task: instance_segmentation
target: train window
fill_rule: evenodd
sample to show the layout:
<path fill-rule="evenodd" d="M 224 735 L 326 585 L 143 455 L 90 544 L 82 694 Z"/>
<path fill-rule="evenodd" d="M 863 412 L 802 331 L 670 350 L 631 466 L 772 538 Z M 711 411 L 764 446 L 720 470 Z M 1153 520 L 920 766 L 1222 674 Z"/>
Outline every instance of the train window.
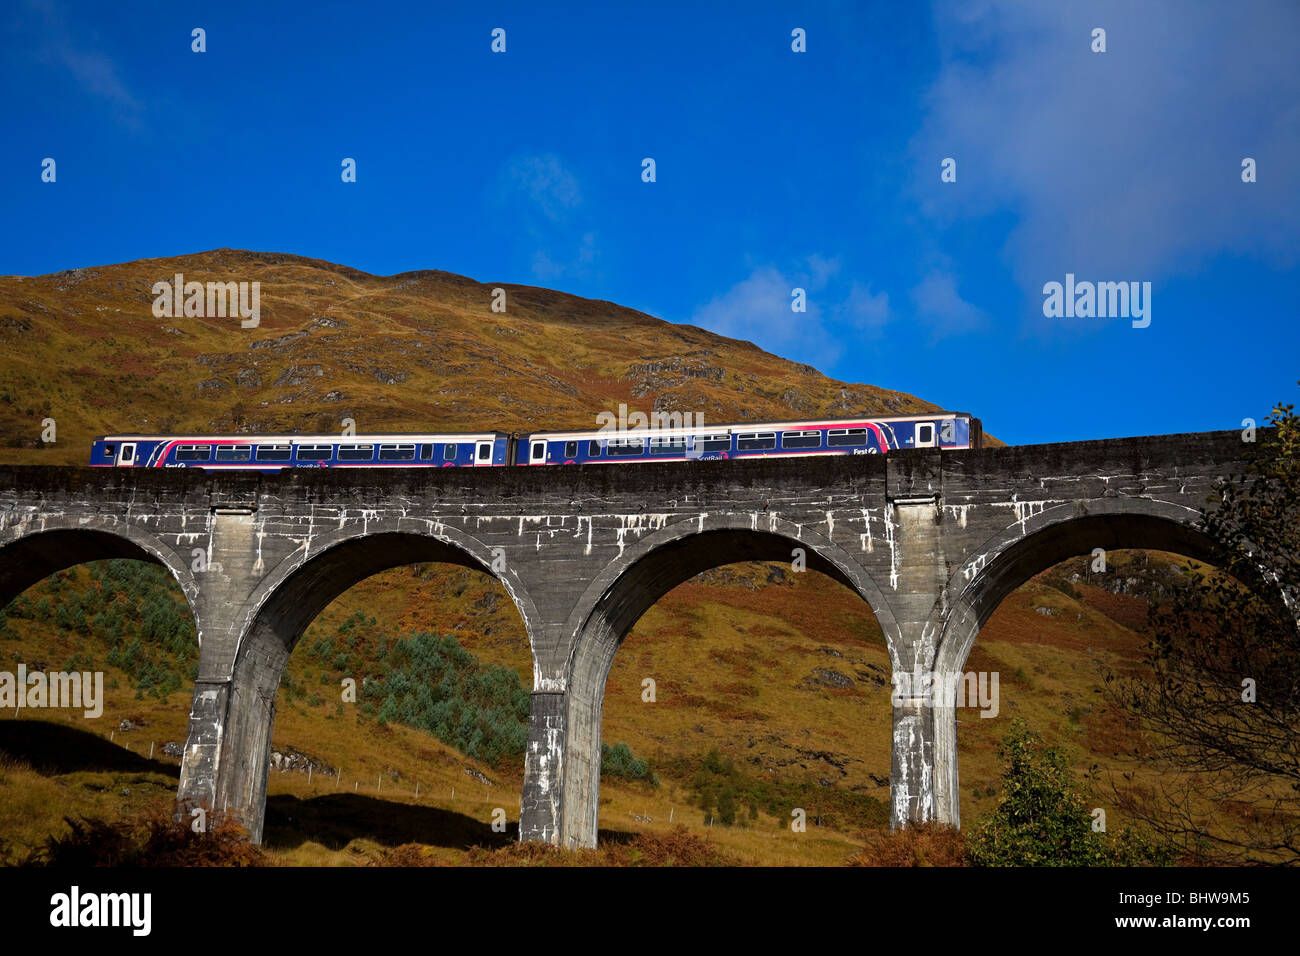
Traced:
<path fill-rule="evenodd" d="M 326 444 L 310 444 L 297 446 L 297 459 L 300 461 L 316 461 L 327 460 L 333 456 L 333 446 Z"/>
<path fill-rule="evenodd" d="M 621 439 L 607 441 L 607 451 L 610 456 L 629 456 L 642 454 L 644 450 L 644 440 L 640 439 Z"/>
<path fill-rule="evenodd" d="M 256 460 L 261 461 L 289 461 L 291 456 L 291 446 L 287 444 L 275 444 L 271 445 L 259 445 L 256 450 L 255 455 Z"/>
<path fill-rule="evenodd" d="M 590 440 L 588 448 L 588 456 L 593 458 L 601 456 L 601 446 L 599 440 Z"/>
<path fill-rule="evenodd" d="M 775 433 L 750 433 L 737 435 L 737 450 L 767 450 L 776 448 L 776 438 Z"/>
<path fill-rule="evenodd" d="M 110 444 L 104 446 L 104 454 L 109 457 L 113 457 L 116 451 L 116 447 Z"/>
<path fill-rule="evenodd" d="M 444 461 L 450 461 L 455 460 L 457 453 L 457 443 L 448 443 L 444 445 L 443 457 Z"/>
<path fill-rule="evenodd" d="M 828 445 L 833 447 L 840 446 L 866 446 L 866 428 L 858 429 L 831 429 L 828 433 Z"/>
<path fill-rule="evenodd" d="M 723 434 L 711 435 L 700 436 L 696 438 L 695 443 L 696 448 L 704 452 L 729 451 L 731 447 L 731 439 L 729 435 Z"/>
<path fill-rule="evenodd" d="M 219 462 L 245 462 L 250 459 L 251 451 L 251 445 L 220 445 L 215 448 L 215 460 Z"/>
<path fill-rule="evenodd" d="M 564 455 L 566 459 L 571 459 L 576 458 L 578 449 L 578 441 L 569 441 L 565 443 Z"/>
<path fill-rule="evenodd" d="M 434 445 L 430 443 L 425 443 L 421 445 L 421 460 L 427 461 L 433 459 Z"/>
<path fill-rule="evenodd" d="M 348 444 L 339 446 L 338 457 L 340 461 L 372 461 L 374 456 L 374 447 L 370 444 Z"/>
<path fill-rule="evenodd" d="M 207 445 L 178 445 L 175 457 L 177 461 L 206 461 L 210 460 L 211 452 L 211 446 Z"/>
<path fill-rule="evenodd" d="M 379 461 L 404 461 L 415 460 L 415 444 L 381 444 L 379 451 Z"/>
<path fill-rule="evenodd" d="M 794 448 L 812 448 L 821 446 L 821 433 L 817 431 L 796 431 L 792 432 L 783 432 L 782 437 L 782 447 L 787 449 Z"/>
<path fill-rule="evenodd" d="M 650 442 L 650 454 L 669 454 L 684 455 L 686 451 L 686 438 L 683 436 L 665 437 L 651 437 Z"/>

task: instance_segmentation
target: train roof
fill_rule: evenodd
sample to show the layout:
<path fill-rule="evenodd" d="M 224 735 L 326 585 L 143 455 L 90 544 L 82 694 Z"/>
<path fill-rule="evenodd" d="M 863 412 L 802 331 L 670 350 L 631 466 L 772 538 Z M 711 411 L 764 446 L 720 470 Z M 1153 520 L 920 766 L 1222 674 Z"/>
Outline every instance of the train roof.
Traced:
<path fill-rule="evenodd" d="M 794 430 L 833 427 L 843 427 L 868 423 L 886 423 L 916 421 L 931 421 L 955 418 L 975 418 L 966 412 L 954 411 L 937 411 L 929 413 L 904 416 L 863 416 L 841 419 L 817 419 L 783 422 L 708 423 L 697 425 L 667 428 L 663 427 L 639 427 L 618 431 L 607 428 L 597 428 L 579 431 L 534 432 L 520 437 L 552 439 L 577 439 L 597 437 L 613 437 L 617 435 L 639 435 L 660 436 L 695 435 L 734 430 L 754 431 L 773 430 Z"/>
<path fill-rule="evenodd" d="M 204 435 L 189 433 L 156 434 L 124 433 L 96 436 L 93 441 L 143 441 L 296 443 L 433 442 L 453 442 L 517 437 L 554 439 L 585 438 L 618 434 L 607 427 L 582 430 L 544 431 L 513 433 L 497 430 L 453 433 L 401 432 L 372 433 L 344 436 L 337 434 L 263 434 L 233 433 Z M 978 421 L 971 413 L 959 411 L 937 411 L 903 416 L 862 416 L 838 419 L 829 418 L 776 422 L 751 421 L 747 422 L 715 423 L 668 428 L 647 426 L 627 429 L 623 434 L 690 435 L 727 431 L 791 430 L 847 426 L 868 423 L 885 423 L 966 418 Z"/>
<path fill-rule="evenodd" d="M 339 434 L 214 434 L 204 435 L 185 433 L 174 433 L 165 435 L 119 434 L 96 436 L 94 441 L 178 441 L 182 442 L 307 443 L 424 442 L 457 442 L 470 440 L 509 437 L 509 433 L 497 431 L 456 433 L 369 433 L 344 436 Z"/>

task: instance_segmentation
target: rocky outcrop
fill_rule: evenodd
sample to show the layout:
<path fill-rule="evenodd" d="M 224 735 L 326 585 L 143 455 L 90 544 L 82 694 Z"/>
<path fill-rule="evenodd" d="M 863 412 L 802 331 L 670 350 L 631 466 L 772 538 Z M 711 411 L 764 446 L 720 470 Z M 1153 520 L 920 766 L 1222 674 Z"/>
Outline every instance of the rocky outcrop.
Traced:
<path fill-rule="evenodd" d="M 273 749 L 270 756 L 270 768 L 282 773 L 289 772 L 306 773 L 310 771 L 314 774 L 331 775 L 335 774 L 336 769 L 318 758 L 292 747 L 285 747 L 279 750 Z"/>

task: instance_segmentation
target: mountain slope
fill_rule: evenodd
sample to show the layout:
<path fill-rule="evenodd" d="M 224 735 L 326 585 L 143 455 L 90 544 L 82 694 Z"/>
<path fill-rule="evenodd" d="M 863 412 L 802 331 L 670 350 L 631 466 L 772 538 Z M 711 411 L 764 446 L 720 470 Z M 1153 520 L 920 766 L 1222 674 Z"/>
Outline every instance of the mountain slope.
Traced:
<path fill-rule="evenodd" d="M 939 410 L 937 406 L 904 392 L 828 379 L 811 367 L 781 359 L 754 346 L 688 325 L 676 325 L 617 305 L 527 286 L 504 284 L 506 312 L 492 312 L 494 285 L 435 270 L 382 277 L 304 257 L 223 249 L 205 253 L 67 271 L 42 277 L 0 277 L 0 462 L 84 464 L 93 435 L 115 432 L 338 431 L 351 418 L 359 431 L 595 427 L 597 414 L 626 403 L 629 410 L 693 412 L 708 422 L 902 414 Z M 154 317 L 152 286 L 179 273 L 188 281 L 260 282 L 260 325 L 243 330 L 238 318 Z M 57 422 L 57 442 L 46 445 L 40 439 L 46 417 Z"/>

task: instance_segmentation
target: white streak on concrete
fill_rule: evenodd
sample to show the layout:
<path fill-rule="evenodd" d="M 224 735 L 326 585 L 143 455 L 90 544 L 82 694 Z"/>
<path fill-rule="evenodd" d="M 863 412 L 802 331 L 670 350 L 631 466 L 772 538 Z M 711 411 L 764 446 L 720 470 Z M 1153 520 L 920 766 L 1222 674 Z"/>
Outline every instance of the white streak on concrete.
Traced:
<path fill-rule="evenodd" d="M 884 517 L 886 528 L 886 538 L 890 551 L 890 584 L 892 589 L 897 590 L 899 577 L 897 551 L 895 535 L 894 514 L 894 507 L 892 502 L 886 502 Z"/>

